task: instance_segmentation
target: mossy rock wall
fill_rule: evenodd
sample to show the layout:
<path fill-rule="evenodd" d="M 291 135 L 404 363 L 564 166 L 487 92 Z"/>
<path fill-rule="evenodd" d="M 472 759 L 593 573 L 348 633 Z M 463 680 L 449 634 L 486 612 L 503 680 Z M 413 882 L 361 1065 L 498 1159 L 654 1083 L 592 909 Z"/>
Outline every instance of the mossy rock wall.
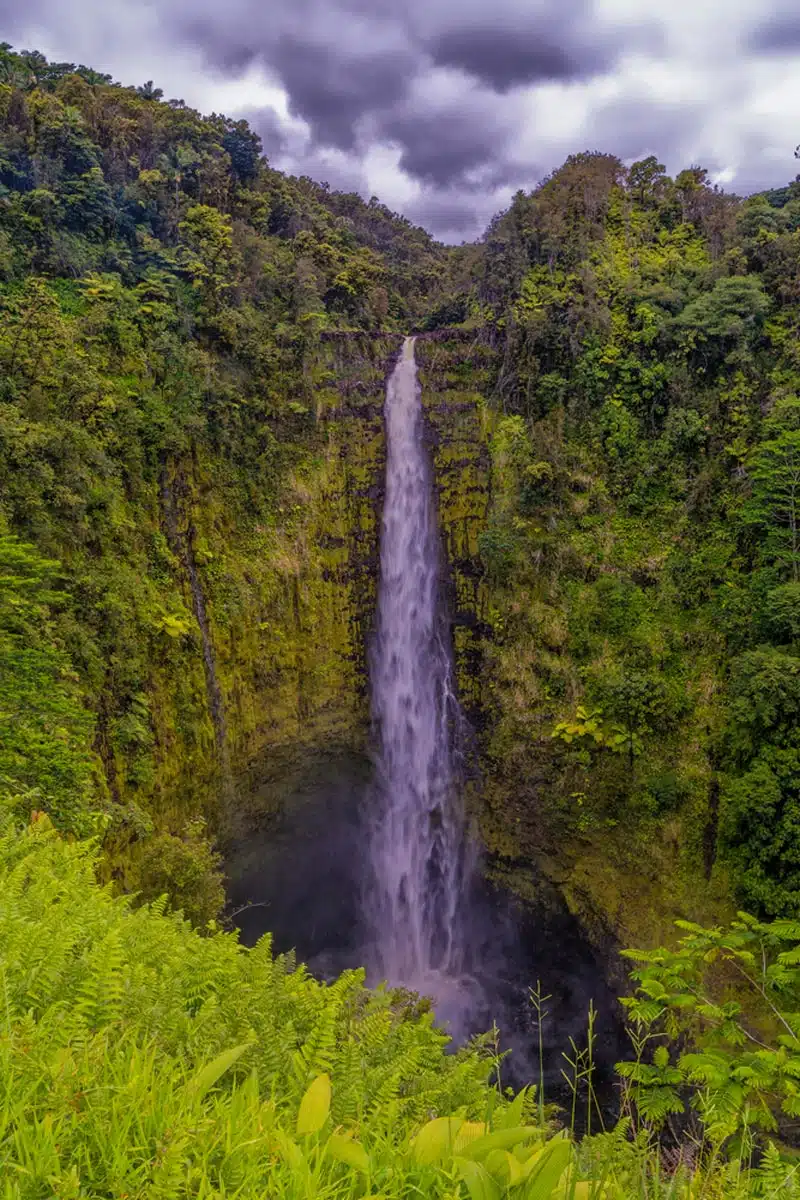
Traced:
<path fill-rule="evenodd" d="M 416 351 L 423 403 L 434 468 L 442 540 L 446 561 L 458 688 L 462 706 L 474 725 L 482 725 L 484 692 L 483 663 L 484 640 L 488 635 L 488 594 L 480 561 L 479 538 L 486 522 L 489 504 L 489 467 L 488 442 L 491 418 L 484 397 L 487 391 L 491 352 L 473 332 L 451 331 L 417 339 Z"/>
<path fill-rule="evenodd" d="M 307 356 L 306 394 L 291 403 L 281 435 L 291 443 L 292 461 L 277 483 L 267 461 L 263 479 L 248 478 L 250 493 L 274 496 L 270 505 L 249 507 L 235 469 L 205 446 L 165 464 L 149 504 L 149 528 L 139 535 L 160 542 L 164 577 L 146 579 L 168 614 L 163 631 L 151 642 L 142 712 L 149 731 L 138 746 L 99 724 L 98 745 L 115 798 L 150 815 L 158 826 L 179 827 L 184 819 L 201 811 L 219 831 L 242 812 L 272 753 L 278 762 L 328 744 L 363 747 L 368 719 L 365 649 L 375 605 L 380 509 L 384 463 L 383 404 L 385 381 L 401 339 L 342 334 L 320 342 Z"/>
<path fill-rule="evenodd" d="M 574 806 L 569 778 L 557 769 L 551 731 L 557 719 L 550 697 L 539 685 L 539 665 L 569 654 L 565 614 L 552 605 L 546 573 L 528 564 L 526 579 L 510 587 L 484 573 L 480 550 L 480 534 L 503 513 L 515 491 L 495 438 L 504 419 L 492 397 L 498 358 L 481 331 L 457 329 L 419 337 L 417 359 L 435 471 L 443 542 L 448 563 L 459 693 L 476 735 L 474 803 L 487 853 L 485 867 L 493 877 L 539 911 L 566 902 L 605 960 L 614 944 L 654 944 L 670 938 L 677 916 L 703 921 L 727 914 L 726 880 L 698 878 L 699 847 L 706 821 L 701 778 L 697 801 L 660 823 L 597 822 L 586 834 L 565 831 L 564 810 Z"/>

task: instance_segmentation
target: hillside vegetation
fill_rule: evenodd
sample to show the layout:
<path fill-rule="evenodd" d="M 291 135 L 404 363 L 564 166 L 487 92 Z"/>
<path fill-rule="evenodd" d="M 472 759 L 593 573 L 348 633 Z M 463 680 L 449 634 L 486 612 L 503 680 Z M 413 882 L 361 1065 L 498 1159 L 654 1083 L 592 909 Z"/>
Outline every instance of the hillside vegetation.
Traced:
<path fill-rule="evenodd" d="M 574 887 L 593 894 L 598 909 L 612 912 L 619 875 L 644 873 L 644 906 L 632 893 L 618 909 L 620 923 L 640 936 L 652 910 L 702 909 L 703 897 L 732 893 L 739 904 L 766 916 L 793 915 L 800 899 L 800 841 L 797 833 L 800 557 L 798 530 L 800 415 L 798 362 L 800 184 L 742 201 L 710 187 L 702 170 L 693 168 L 671 180 L 654 158 L 625 169 L 610 155 L 574 156 L 531 195 L 520 195 L 489 229 L 473 296 L 498 350 L 493 438 L 493 512 L 481 542 L 484 565 L 492 584 L 494 638 L 486 674 L 493 710 L 487 757 L 494 765 L 493 834 L 508 853 L 532 854 L 541 842 L 575 863 Z"/>

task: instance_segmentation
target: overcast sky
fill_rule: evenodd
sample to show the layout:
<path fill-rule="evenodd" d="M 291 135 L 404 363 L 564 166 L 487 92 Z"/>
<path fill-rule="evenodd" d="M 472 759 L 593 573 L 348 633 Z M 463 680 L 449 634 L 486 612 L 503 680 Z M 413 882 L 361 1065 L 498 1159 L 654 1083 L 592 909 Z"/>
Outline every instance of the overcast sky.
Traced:
<path fill-rule="evenodd" d="M 627 162 L 655 153 L 672 173 L 698 163 L 727 189 L 741 194 L 790 181 L 798 170 L 792 151 L 800 139 L 800 8 L 767 0 L 408 0 L 57 0 L 0 0 L 0 40 L 109 72 L 125 85 L 152 79 L 169 97 L 181 98 L 196 108 L 247 117 L 261 134 L 272 165 L 379 198 L 446 241 L 473 239 L 519 187 L 529 188 L 572 153 L 587 149 L 613 152 Z"/>

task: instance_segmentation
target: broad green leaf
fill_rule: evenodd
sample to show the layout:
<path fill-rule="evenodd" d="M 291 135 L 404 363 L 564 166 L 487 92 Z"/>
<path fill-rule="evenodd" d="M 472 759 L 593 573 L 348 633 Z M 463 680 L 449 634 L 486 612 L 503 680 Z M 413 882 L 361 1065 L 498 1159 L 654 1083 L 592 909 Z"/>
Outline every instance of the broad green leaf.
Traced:
<path fill-rule="evenodd" d="M 515 1128 L 499 1130 L 475 1140 L 465 1147 L 461 1152 L 464 1157 L 476 1160 L 484 1159 L 493 1149 L 509 1149 L 518 1144 L 539 1135 L 540 1131 L 536 1126 L 519 1126 Z"/>
<path fill-rule="evenodd" d="M 512 1186 L 519 1182 L 523 1176 L 522 1168 L 519 1160 L 512 1154 L 505 1150 L 496 1149 L 488 1155 L 483 1164 L 494 1179 L 507 1186 Z"/>
<path fill-rule="evenodd" d="M 455 1117 L 440 1117 L 428 1122 L 417 1134 L 411 1144 L 413 1155 L 418 1163 L 428 1165 L 441 1161 L 447 1154 L 452 1154 L 456 1137 L 463 1123 L 463 1119 Z"/>
<path fill-rule="evenodd" d="M 456 1159 L 458 1171 L 468 1190 L 471 1200 L 501 1200 L 501 1189 L 488 1172 L 480 1163 L 462 1158 Z"/>
<path fill-rule="evenodd" d="M 275 1138 L 276 1144 L 285 1162 L 297 1172 L 306 1172 L 308 1167 L 302 1150 L 292 1138 L 280 1131 L 276 1131 Z"/>
<path fill-rule="evenodd" d="M 553 1139 L 544 1149 L 541 1154 L 529 1164 L 525 1164 L 523 1170 L 527 1175 L 527 1180 L 522 1194 L 526 1200 L 551 1200 L 552 1195 L 571 1159 L 572 1147 L 566 1139 Z"/>
<path fill-rule="evenodd" d="M 514 1147 L 513 1153 L 520 1163 L 525 1163 L 539 1155 L 543 1149 L 543 1131 L 540 1131 L 539 1140 L 537 1143 L 524 1145 L 525 1144 L 519 1144 Z"/>
<path fill-rule="evenodd" d="M 331 1099 L 331 1086 L 330 1077 L 326 1074 L 321 1074 L 314 1079 L 306 1091 L 301 1101 L 297 1117 L 296 1132 L 298 1136 L 310 1135 L 319 1132 L 324 1125 L 329 1115 Z"/>
<path fill-rule="evenodd" d="M 486 1125 L 481 1122 L 474 1122 L 464 1121 L 459 1130 L 454 1140 L 453 1147 L 453 1153 L 460 1154 L 470 1144 L 485 1135 L 486 1131 Z"/>
<path fill-rule="evenodd" d="M 222 1076 L 254 1043 L 252 1041 L 232 1048 L 223 1052 L 203 1067 L 188 1083 L 187 1090 L 192 1093 L 194 1097 L 199 1099 L 203 1098 Z"/>
<path fill-rule="evenodd" d="M 364 1148 L 360 1143 L 339 1134 L 333 1133 L 328 1139 L 325 1145 L 325 1154 L 341 1163 L 351 1166 L 364 1173 L 368 1173 L 370 1167 L 369 1158 Z"/>

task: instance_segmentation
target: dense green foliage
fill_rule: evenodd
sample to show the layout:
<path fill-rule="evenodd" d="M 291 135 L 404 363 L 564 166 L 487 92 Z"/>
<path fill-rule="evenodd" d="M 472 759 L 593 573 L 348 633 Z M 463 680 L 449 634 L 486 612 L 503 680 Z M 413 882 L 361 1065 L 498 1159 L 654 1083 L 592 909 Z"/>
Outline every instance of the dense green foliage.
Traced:
<path fill-rule="evenodd" d="M 741 202 L 708 185 L 703 171 L 694 168 L 671 180 L 654 158 L 625 167 L 610 155 L 575 155 L 530 195 L 521 194 L 489 230 L 473 293 L 499 353 L 496 386 L 500 413 L 491 439 L 496 500 L 481 547 L 494 607 L 495 642 L 489 666 L 495 718 L 489 752 L 495 763 L 497 844 L 526 851 L 541 838 L 570 839 L 579 858 L 589 842 L 629 872 L 645 855 L 679 892 L 702 872 L 724 891 L 728 880 L 747 907 L 769 916 L 795 912 L 798 900 L 797 619 L 800 380 L 797 357 L 800 185 Z M 665 831 L 678 821 L 678 855 L 665 859 Z"/>
<path fill-rule="evenodd" d="M 576 1146 L 542 1122 L 532 1089 L 510 1101 L 490 1080 L 496 1063 L 489 1038 L 454 1054 L 445 1053 L 447 1039 L 408 993 L 364 990 L 361 972 L 347 972 L 329 986 L 318 982 L 287 958 L 273 958 L 268 937 L 249 951 L 218 930 L 203 938 L 179 916 L 164 914 L 163 903 L 137 910 L 96 883 L 91 845 L 64 843 L 44 816 L 23 831 L 0 821 L 0 1178 L 8 1200 L 128 1195 L 132 1200 L 194 1196 L 283 1197 L 516 1197 L 520 1200 L 625 1200 L 632 1197 L 797 1197 L 793 1171 L 772 1148 L 759 1169 L 750 1172 L 741 1154 L 729 1165 L 715 1158 L 701 1170 L 666 1170 L 651 1149 L 647 1127 L 631 1139 L 628 1124 Z"/>
<path fill-rule="evenodd" d="M 771 1145 L 757 1169 L 748 1166 L 753 1144 L 743 1139 L 731 1160 L 720 1156 L 720 1147 L 741 1124 L 769 1123 L 763 1104 L 776 1090 L 796 1105 L 795 1017 L 772 1049 L 739 1051 L 735 1004 L 698 1003 L 693 978 L 708 972 L 709 951 L 754 959 L 747 941 L 767 942 L 778 951 L 755 982 L 783 995 L 795 983 L 798 931 L 748 923 L 731 932 L 697 930 L 681 953 L 656 952 L 639 976 L 643 1000 L 631 1001 L 633 1019 L 647 1026 L 636 1062 L 625 1065 L 635 1119 L 577 1145 L 545 1121 L 532 1087 L 511 1100 L 494 1085 L 495 1052 L 488 1036 L 453 1055 L 419 998 L 397 991 L 365 991 L 361 972 L 347 971 L 332 984 L 321 984 L 288 958 L 273 958 L 268 936 L 250 951 L 216 928 L 201 936 L 161 903 L 136 910 L 95 881 L 95 852 L 87 841 L 68 846 L 43 815 L 24 830 L 0 817 L 0 1180 L 8 1200 L 127 1195 L 131 1200 L 191 1196 L 288 1196 L 428 1196 L 539 1200 L 666 1200 L 770 1195 L 787 1200 L 800 1194 L 795 1171 Z M 692 1078 L 706 1133 L 684 1166 L 661 1162 L 654 1137 L 666 1111 L 682 1108 L 676 1085 Z M 723 1050 L 683 1056 L 675 1068 L 662 1045 L 649 1067 L 643 1051 L 667 1011 L 717 1027 Z"/>
<path fill-rule="evenodd" d="M 484 1086 L 492 1061 L 482 1052 L 444 1055 L 445 1036 L 432 1027 L 432 1014 L 416 1018 L 400 997 L 363 991 L 360 973 L 350 971 L 329 988 L 271 952 L 268 938 L 249 953 L 228 933 L 201 938 L 181 918 L 129 907 L 94 882 L 92 852 L 84 842 L 68 847 L 41 818 L 22 837 L 5 826 L 0 841 L 0 946 L 3 1018 L 0 1117 L 0 1164 L 8 1196 L 129 1194 L 133 1196 L 225 1195 L 258 1196 L 269 1181 L 277 1189 L 282 1169 L 293 1169 L 292 1138 L 301 1098 L 314 1077 L 326 1073 L 333 1085 L 332 1124 L 352 1130 L 364 1127 L 386 1155 L 431 1114 L 444 1112 L 485 1119 L 493 1094 Z M 363 1182 L 357 1171 L 348 1187 L 335 1194 L 348 1195 Z M 336 1176 L 345 1172 L 333 1161 L 325 1166 Z M 271 1194 L 296 1194 L 285 1183 Z M 211 1091 L 225 1072 L 224 1090 Z"/>
<path fill-rule="evenodd" d="M 744 1137 L 755 1128 L 778 1129 L 777 1112 L 795 1118 L 800 1110 L 800 1025 L 797 1008 L 800 997 L 800 922 L 785 920 L 763 923 L 742 913 L 729 929 L 710 929 L 680 921 L 684 933 L 677 950 L 626 951 L 635 962 L 636 995 L 622 1000 L 637 1027 L 637 1060 L 619 1065 L 621 1074 L 635 1083 L 632 1098 L 642 1118 L 660 1127 L 669 1114 L 685 1109 L 681 1091 L 689 1087 L 693 1106 L 699 1111 L 708 1137 L 717 1142 Z M 670 1047 L 689 1034 L 688 1048 L 670 1062 Z M 642 1059 L 652 1040 L 660 1043 L 651 1065 Z"/>
<path fill-rule="evenodd" d="M 0 787 L 19 804 L 43 803 L 61 824 L 88 834 L 92 828 L 87 819 L 93 797 L 99 797 L 92 758 L 87 747 L 90 719 L 82 705 L 76 676 L 54 630 L 50 612 L 62 599 L 52 582 L 57 566 L 11 535 L 0 536 L 0 707 L 4 716 L 0 725 Z"/>

